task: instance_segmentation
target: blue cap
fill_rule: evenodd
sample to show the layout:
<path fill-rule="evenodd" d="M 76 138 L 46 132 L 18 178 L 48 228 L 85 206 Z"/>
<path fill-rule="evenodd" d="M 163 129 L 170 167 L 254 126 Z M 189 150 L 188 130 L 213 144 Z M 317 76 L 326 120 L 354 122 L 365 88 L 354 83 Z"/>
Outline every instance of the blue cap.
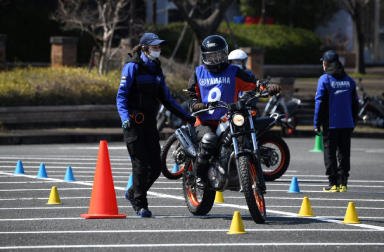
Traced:
<path fill-rule="evenodd" d="M 333 62 L 338 61 L 339 59 L 339 57 L 337 53 L 335 53 L 337 52 L 333 50 L 329 50 L 325 52 L 324 53 L 322 57 L 321 59 L 320 57 L 320 61 Z"/>
<path fill-rule="evenodd" d="M 140 39 L 140 45 L 150 46 L 154 45 L 158 45 L 165 41 L 164 40 L 160 40 L 158 36 L 156 34 L 152 33 L 144 33 Z"/>

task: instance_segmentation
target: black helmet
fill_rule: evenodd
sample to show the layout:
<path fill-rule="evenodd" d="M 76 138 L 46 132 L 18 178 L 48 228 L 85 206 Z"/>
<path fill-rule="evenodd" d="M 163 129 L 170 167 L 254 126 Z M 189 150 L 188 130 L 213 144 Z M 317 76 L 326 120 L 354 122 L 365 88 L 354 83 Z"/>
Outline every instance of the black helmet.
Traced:
<path fill-rule="evenodd" d="M 215 71 L 213 72 L 221 71 L 224 67 L 228 65 L 228 45 L 226 41 L 222 36 L 216 35 L 210 35 L 203 40 L 201 47 L 201 54 L 203 63 L 209 71 Z"/>

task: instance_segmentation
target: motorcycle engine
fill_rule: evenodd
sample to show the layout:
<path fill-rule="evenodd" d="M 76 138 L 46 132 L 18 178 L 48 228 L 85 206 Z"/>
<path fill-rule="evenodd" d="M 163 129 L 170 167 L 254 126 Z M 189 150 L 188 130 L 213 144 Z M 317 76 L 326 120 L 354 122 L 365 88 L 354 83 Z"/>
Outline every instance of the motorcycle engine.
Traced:
<path fill-rule="evenodd" d="M 213 189 L 218 190 L 222 190 L 224 187 L 226 183 L 226 173 L 219 163 L 220 162 L 215 161 L 209 168 L 208 171 L 207 176 L 210 184 Z"/>

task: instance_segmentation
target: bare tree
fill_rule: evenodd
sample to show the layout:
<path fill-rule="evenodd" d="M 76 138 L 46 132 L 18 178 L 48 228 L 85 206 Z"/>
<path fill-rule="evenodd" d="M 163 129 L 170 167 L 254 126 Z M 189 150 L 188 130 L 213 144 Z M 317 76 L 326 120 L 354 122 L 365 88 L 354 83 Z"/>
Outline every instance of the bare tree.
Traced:
<path fill-rule="evenodd" d="M 365 67 L 364 56 L 365 38 L 363 28 L 363 17 L 365 8 L 369 2 L 369 0 L 344 0 L 339 2 L 348 12 L 351 16 L 354 24 L 355 37 L 356 49 L 356 59 L 355 72 L 366 74 Z"/>
<path fill-rule="evenodd" d="M 190 26 L 196 37 L 194 45 L 195 48 L 193 64 L 198 64 L 199 58 L 199 44 L 206 36 L 214 34 L 217 30 L 224 17 L 225 13 L 230 6 L 234 1 L 232 0 L 206 1 L 208 0 L 172 0 L 178 9 L 181 13 L 183 17 L 185 17 L 188 24 Z M 189 14 L 192 9 L 197 6 L 199 11 L 195 11 L 191 17 Z"/>
<path fill-rule="evenodd" d="M 114 35 L 117 30 L 127 28 L 120 25 L 129 18 L 124 9 L 130 0 L 58 0 L 58 7 L 53 17 L 56 20 L 65 24 L 64 29 L 78 29 L 91 35 L 100 51 L 100 57 L 98 70 L 100 74 L 105 73 L 106 65 L 109 59 L 112 55 L 111 48 Z"/>

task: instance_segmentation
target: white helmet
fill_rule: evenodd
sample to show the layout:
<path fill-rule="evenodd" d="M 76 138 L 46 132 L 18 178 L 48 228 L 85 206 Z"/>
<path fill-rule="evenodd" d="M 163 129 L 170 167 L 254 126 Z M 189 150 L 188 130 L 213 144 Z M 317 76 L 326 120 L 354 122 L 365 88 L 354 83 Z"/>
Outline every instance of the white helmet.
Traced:
<path fill-rule="evenodd" d="M 235 64 L 238 65 L 240 64 L 244 66 L 245 67 L 247 63 L 248 56 L 244 51 L 240 49 L 236 49 L 236 50 L 231 51 L 229 55 L 228 56 L 228 60 L 229 60 L 231 64 Z"/>

